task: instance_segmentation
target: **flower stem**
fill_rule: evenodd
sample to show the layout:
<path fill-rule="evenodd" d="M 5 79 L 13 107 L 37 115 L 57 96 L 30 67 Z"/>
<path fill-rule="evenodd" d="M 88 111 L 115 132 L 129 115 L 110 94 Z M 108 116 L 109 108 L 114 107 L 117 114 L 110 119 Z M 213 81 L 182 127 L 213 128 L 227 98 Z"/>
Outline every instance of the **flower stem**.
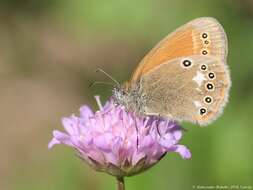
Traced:
<path fill-rule="evenodd" d="M 117 190 L 125 190 L 124 178 L 122 177 L 117 177 Z"/>

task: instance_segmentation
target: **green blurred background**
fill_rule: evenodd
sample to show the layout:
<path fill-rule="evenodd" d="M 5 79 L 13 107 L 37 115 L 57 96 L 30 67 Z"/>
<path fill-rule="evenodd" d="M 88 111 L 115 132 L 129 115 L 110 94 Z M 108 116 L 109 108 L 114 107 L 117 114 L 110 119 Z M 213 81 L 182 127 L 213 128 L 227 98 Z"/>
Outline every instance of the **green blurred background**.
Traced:
<path fill-rule="evenodd" d="M 73 150 L 62 146 L 57 146 L 49 151 L 47 147 L 53 129 L 62 129 L 60 118 L 77 112 L 79 107 L 83 104 L 89 104 L 96 108 L 93 94 L 101 94 L 103 101 L 111 95 L 111 87 L 103 86 L 88 87 L 91 81 L 108 81 L 101 73 L 93 73 L 96 68 L 102 68 L 120 81 L 127 80 L 141 58 L 160 40 L 167 34 L 188 21 L 201 16 L 211 16 L 217 18 L 223 25 L 227 33 L 229 41 L 229 49 L 228 62 L 230 69 L 233 83 L 229 102 L 222 117 L 206 128 L 201 128 L 188 124 L 182 124 L 189 131 L 185 133 L 182 143 L 188 146 L 192 153 L 192 159 L 187 161 L 183 160 L 176 154 L 169 154 L 157 165 L 148 171 L 140 175 L 126 179 L 126 186 L 128 190 L 147 189 L 158 189 L 191 190 L 193 185 L 253 185 L 253 128 L 252 124 L 253 90 L 253 0 L 155 0 L 109 0 L 105 1 L 85 0 L 60 1 L 46 0 L 0 0 L 0 111 L 1 130 L 0 137 L 0 190 L 7 190 L 86 190 L 115 189 L 115 180 L 111 176 L 93 171 L 75 156 Z"/>

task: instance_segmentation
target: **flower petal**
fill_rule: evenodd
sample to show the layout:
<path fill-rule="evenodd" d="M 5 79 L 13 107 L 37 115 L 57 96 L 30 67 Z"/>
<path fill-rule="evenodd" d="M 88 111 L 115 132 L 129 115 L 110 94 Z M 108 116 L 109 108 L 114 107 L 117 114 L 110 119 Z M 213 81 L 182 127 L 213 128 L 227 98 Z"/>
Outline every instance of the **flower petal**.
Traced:
<path fill-rule="evenodd" d="M 76 129 L 76 123 L 75 121 L 72 117 L 68 118 L 66 117 L 62 119 L 62 123 L 65 129 L 70 135 L 74 135 L 76 130 L 75 127 Z"/>
<path fill-rule="evenodd" d="M 85 105 L 83 106 L 79 109 L 80 113 L 80 117 L 85 121 L 83 122 L 87 122 L 91 116 L 92 117 L 94 114 L 92 110 L 91 110 L 89 106 Z"/>
<path fill-rule="evenodd" d="M 182 145 L 176 145 L 173 147 L 171 148 L 175 150 L 172 150 L 180 154 L 183 159 L 190 159 L 191 157 L 191 152 L 190 151 L 186 146 Z"/>
<path fill-rule="evenodd" d="M 55 130 L 54 132 L 53 130 L 53 135 L 56 140 L 58 140 L 61 144 L 70 145 L 68 146 L 73 146 L 73 144 L 71 140 L 70 136 L 62 132 Z"/>
<path fill-rule="evenodd" d="M 51 149 L 54 145 L 59 144 L 60 144 L 60 140 L 59 142 L 56 138 L 53 138 L 48 144 L 48 148 Z"/>

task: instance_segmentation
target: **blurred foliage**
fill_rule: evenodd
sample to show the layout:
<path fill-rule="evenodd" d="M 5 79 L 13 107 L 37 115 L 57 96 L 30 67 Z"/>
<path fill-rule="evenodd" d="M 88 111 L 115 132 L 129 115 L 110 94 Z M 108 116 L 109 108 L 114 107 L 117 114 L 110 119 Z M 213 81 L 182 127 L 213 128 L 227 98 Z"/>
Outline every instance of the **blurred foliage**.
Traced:
<path fill-rule="evenodd" d="M 33 16 L 39 13 L 42 13 L 51 9 L 54 7 L 56 7 L 59 5 L 59 1 L 49 0 L 37 1 L 39 0 L 25 0 L 21 1 L 17 0 L 0 0 L 0 5 L 1 5 L 0 9 L 2 10 L 1 12 L 9 13 L 13 13 L 17 14 L 18 13 L 25 14 L 29 16 Z"/>
<path fill-rule="evenodd" d="M 230 69 L 233 83 L 231 92 L 230 101 L 224 112 L 223 116 L 206 128 L 200 128 L 186 123 L 182 125 L 188 130 L 185 134 L 182 143 L 187 145 L 192 151 L 192 160 L 184 161 L 175 154 L 168 155 L 157 165 L 147 172 L 138 176 L 126 179 L 127 189 L 192 189 L 192 185 L 253 185 L 253 143 L 251 135 L 253 131 L 252 125 L 253 87 L 251 83 L 253 79 L 253 0 L 204 0 L 200 1 L 192 0 L 138 0 L 119 1 L 113 0 L 101 1 L 85 0 L 61 1 L 45 0 L 41 1 L 35 0 L 16 1 L 0 0 L 0 77 L 1 93 L 0 97 L 1 113 L 1 128 L 0 149 L 1 153 L 0 172 L 0 189 L 11 190 L 46 189 L 50 190 L 59 189 L 115 189 L 115 181 L 111 176 L 93 171 L 74 156 L 73 151 L 59 146 L 49 152 L 46 146 L 51 137 L 51 131 L 55 128 L 61 129 L 60 118 L 77 112 L 79 106 L 85 103 L 94 105 L 93 94 L 100 94 L 104 101 L 111 95 L 111 87 L 103 86 L 87 87 L 91 82 L 108 80 L 102 74 L 93 72 L 97 67 L 102 68 L 120 81 L 126 80 L 143 56 L 161 39 L 168 33 L 190 20 L 202 16 L 211 16 L 217 18 L 223 25 L 227 33 L 229 41 L 229 49 L 228 62 Z"/>

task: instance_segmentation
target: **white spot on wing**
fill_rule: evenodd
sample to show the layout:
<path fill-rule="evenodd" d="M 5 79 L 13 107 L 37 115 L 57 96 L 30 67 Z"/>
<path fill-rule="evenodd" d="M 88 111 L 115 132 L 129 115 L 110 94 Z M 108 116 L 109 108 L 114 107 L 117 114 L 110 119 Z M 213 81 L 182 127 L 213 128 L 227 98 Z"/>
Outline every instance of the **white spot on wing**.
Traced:
<path fill-rule="evenodd" d="M 198 108 L 201 107 L 201 103 L 198 101 L 194 101 L 194 105 Z"/>
<path fill-rule="evenodd" d="M 192 80 L 196 82 L 198 85 L 198 86 L 202 86 L 201 85 L 204 80 L 208 80 L 206 79 L 204 74 L 198 71 L 197 72 L 197 73 Z"/>

